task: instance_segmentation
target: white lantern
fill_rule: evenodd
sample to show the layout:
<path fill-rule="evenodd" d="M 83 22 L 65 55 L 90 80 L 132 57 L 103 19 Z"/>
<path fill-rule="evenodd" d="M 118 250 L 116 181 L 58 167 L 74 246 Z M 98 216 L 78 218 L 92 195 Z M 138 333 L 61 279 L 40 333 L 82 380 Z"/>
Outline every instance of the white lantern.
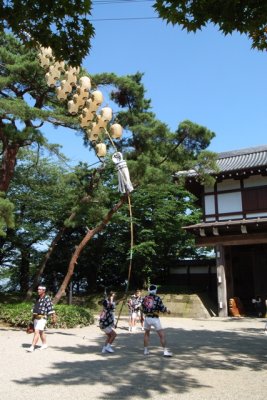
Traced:
<path fill-rule="evenodd" d="M 68 112 L 73 115 L 76 115 L 78 113 L 79 107 L 77 103 L 76 104 L 73 100 L 69 100 L 71 101 L 68 101 Z"/>
<path fill-rule="evenodd" d="M 97 122 L 97 126 L 101 129 L 105 129 L 107 124 L 107 122 L 103 120 L 101 116 L 99 115 L 96 116 L 97 119 L 96 124 Z"/>
<path fill-rule="evenodd" d="M 103 143 L 98 143 L 95 147 L 97 155 L 100 157 L 105 157 L 107 152 L 106 147 L 107 146 Z"/>
<path fill-rule="evenodd" d="M 85 102 L 84 98 L 78 94 L 76 94 L 78 93 L 74 94 L 73 99 L 74 103 L 77 104 L 79 108 L 84 106 Z"/>
<path fill-rule="evenodd" d="M 52 55 L 52 50 L 50 47 L 46 48 L 44 47 L 40 47 L 40 51 L 38 55 L 39 60 L 42 67 L 45 68 L 49 67 L 54 60 L 53 53 Z"/>
<path fill-rule="evenodd" d="M 91 98 L 87 100 L 86 99 L 85 106 L 86 108 L 90 110 L 90 112 L 95 113 L 96 113 L 97 109 L 98 109 L 98 105 L 96 103 L 95 104 Z"/>
<path fill-rule="evenodd" d="M 44 56 L 48 58 L 52 58 L 53 56 L 51 47 L 46 47 L 48 48 L 42 47 L 41 46 L 41 50 Z"/>
<path fill-rule="evenodd" d="M 86 118 L 88 122 L 89 121 L 92 121 L 94 119 L 95 113 L 91 112 L 92 111 L 87 108 L 83 108 L 82 113 L 83 118 Z"/>
<path fill-rule="evenodd" d="M 45 74 L 45 78 L 48 86 L 52 87 L 52 88 L 56 86 L 56 81 L 52 75 L 48 72 Z"/>
<path fill-rule="evenodd" d="M 44 55 L 40 53 L 41 54 L 38 54 L 39 61 L 42 67 L 45 68 L 49 67 L 50 63 L 49 57 L 48 59 L 45 55 Z"/>
<path fill-rule="evenodd" d="M 101 111 L 101 115 L 103 120 L 109 122 L 112 118 L 112 109 L 109 107 L 104 107 Z"/>
<path fill-rule="evenodd" d="M 78 67 L 68 67 L 68 69 L 65 73 L 65 75 L 67 82 L 69 82 L 71 86 L 75 86 L 77 82 L 77 75 L 79 74 L 80 68 Z"/>
<path fill-rule="evenodd" d="M 79 119 L 80 126 L 83 128 L 88 127 L 91 121 L 88 121 L 86 117 L 82 116 L 84 115 L 83 114 L 79 115 L 78 119 Z"/>
<path fill-rule="evenodd" d="M 120 124 L 116 123 L 110 126 L 110 133 L 112 138 L 117 139 L 121 138 L 123 130 L 122 126 Z"/>
<path fill-rule="evenodd" d="M 92 121 L 94 117 L 94 114 L 90 112 L 89 111 L 87 108 L 84 108 L 81 115 L 79 115 L 79 121 L 80 125 L 82 128 L 89 127 L 89 126 Z"/>
<path fill-rule="evenodd" d="M 84 102 L 88 99 L 89 95 L 89 91 L 85 88 L 80 86 L 77 86 L 77 92 L 78 96 L 84 100 Z"/>
<path fill-rule="evenodd" d="M 100 133 L 100 129 L 99 128 L 95 122 L 93 122 L 92 125 L 92 129 L 88 129 L 87 132 L 87 136 L 90 141 L 95 141 L 97 140 Z"/>
<path fill-rule="evenodd" d="M 98 107 L 102 104 L 103 100 L 103 95 L 101 91 L 97 90 L 96 90 L 91 93 L 93 104 L 94 102 L 97 106 Z"/>
<path fill-rule="evenodd" d="M 61 85 L 62 91 L 63 91 L 67 94 L 71 93 L 72 89 L 72 87 L 69 82 L 65 81 L 67 80 L 63 80 L 61 81 Z"/>
<path fill-rule="evenodd" d="M 56 93 L 57 97 L 60 101 L 62 101 L 66 100 L 67 96 L 67 94 L 61 87 L 57 87 L 56 89 Z"/>
<path fill-rule="evenodd" d="M 65 62 L 63 61 L 56 61 L 53 66 L 54 66 L 54 69 L 56 69 L 60 71 L 63 71 L 64 70 Z"/>
<path fill-rule="evenodd" d="M 54 65 L 50 65 L 49 70 L 49 72 L 48 73 L 53 77 L 55 81 L 59 79 L 61 75 L 61 71 L 58 67 Z"/>
<path fill-rule="evenodd" d="M 91 88 L 91 81 L 89 77 L 85 76 L 84 76 L 79 79 L 79 83 L 80 87 L 89 92 Z"/>

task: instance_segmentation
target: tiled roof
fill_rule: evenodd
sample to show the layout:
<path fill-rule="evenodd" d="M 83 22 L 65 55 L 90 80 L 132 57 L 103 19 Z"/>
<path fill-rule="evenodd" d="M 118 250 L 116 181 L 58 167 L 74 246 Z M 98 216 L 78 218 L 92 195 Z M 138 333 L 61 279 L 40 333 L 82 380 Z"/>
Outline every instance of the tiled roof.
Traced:
<path fill-rule="evenodd" d="M 242 244 L 247 240 L 247 245 L 250 239 L 250 244 L 256 243 L 255 240 L 259 243 L 267 243 L 267 238 L 266 234 L 267 230 L 267 218 L 256 218 L 252 219 L 246 219 L 222 221 L 205 222 L 201 222 L 197 224 L 183 227 L 183 228 L 197 237 L 198 245 L 207 246 L 215 245 L 223 241 L 225 245 L 228 239 L 228 244 L 235 242 L 235 245 Z"/>
<path fill-rule="evenodd" d="M 231 151 L 227 152 L 219 153 L 218 154 L 217 164 L 221 172 L 234 171 L 239 170 L 243 170 L 251 168 L 267 167 L 267 146 L 258 146 L 258 147 L 243 149 L 235 151 Z"/>

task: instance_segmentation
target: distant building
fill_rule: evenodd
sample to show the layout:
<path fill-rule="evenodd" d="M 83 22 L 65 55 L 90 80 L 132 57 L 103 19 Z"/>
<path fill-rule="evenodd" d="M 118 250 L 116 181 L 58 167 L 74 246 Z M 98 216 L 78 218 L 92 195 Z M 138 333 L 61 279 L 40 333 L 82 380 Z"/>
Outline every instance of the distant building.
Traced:
<path fill-rule="evenodd" d="M 203 209 L 203 220 L 199 223 L 184 228 L 195 235 L 195 242 L 197 246 L 213 246 L 216 253 L 216 261 L 218 308 L 218 316 L 229 316 L 229 300 L 234 297 L 240 298 L 246 313 L 252 312 L 253 303 L 252 299 L 261 298 L 264 306 L 267 298 L 267 146 L 260 146 L 241 150 L 219 153 L 217 160 L 219 172 L 214 174 L 215 180 L 214 186 L 210 187 L 199 184 L 197 180 L 197 172 L 189 170 L 186 180 L 187 189 L 196 196 Z M 176 173 L 176 178 L 184 174 L 184 170 Z"/>
<path fill-rule="evenodd" d="M 193 290 L 199 290 L 208 291 L 211 295 L 216 289 L 216 260 L 212 258 L 208 259 L 187 259 L 179 260 L 175 261 L 171 267 L 169 267 L 169 282 L 173 284 L 186 287 Z"/>

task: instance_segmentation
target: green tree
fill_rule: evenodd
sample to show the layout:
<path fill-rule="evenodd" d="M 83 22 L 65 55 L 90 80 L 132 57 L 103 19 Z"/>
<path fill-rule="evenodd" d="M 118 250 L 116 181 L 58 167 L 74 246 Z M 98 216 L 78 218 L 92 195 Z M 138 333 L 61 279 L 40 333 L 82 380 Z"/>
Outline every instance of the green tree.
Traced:
<path fill-rule="evenodd" d="M 7 235 L 2 241 L 2 249 L 7 251 L 2 252 L 1 265 L 11 265 L 11 272 L 14 278 L 11 282 L 18 283 L 23 293 L 27 290 L 32 273 L 38 264 L 44 248 L 54 235 L 58 224 L 62 223 L 67 216 L 67 212 L 77 197 L 73 187 L 66 184 L 67 174 L 65 167 L 47 159 L 38 159 L 38 155 L 31 152 L 23 152 L 19 157 L 15 175 L 10 186 L 8 194 L 8 200 L 14 204 L 15 210 L 15 223 L 14 227 L 7 230 Z"/>
<path fill-rule="evenodd" d="M 6 228 L 13 228 L 14 226 L 14 215 L 13 217 L 14 206 L 9 200 L 5 198 L 5 194 L 4 193 L 0 193 L 0 237 L 5 237 L 6 235 Z"/>
<path fill-rule="evenodd" d="M 110 97 L 117 109 L 114 121 L 121 123 L 127 133 L 116 145 L 118 150 L 122 151 L 128 164 L 132 181 L 137 191 L 147 192 L 147 200 L 159 204 L 155 199 L 156 190 L 161 191 L 166 199 L 174 198 L 178 199 L 182 192 L 168 196 L 168 191 L 172 184 L 172 175 L 179 169 L 211 166 L 215 159 L 207 152 L 203 158 L 203 152 L 209 144 L 214 135 L 212 131 L 186 120 L 177 126 L 177 132 L 171 132 L 167 125 L 157 120 L 150 110 L 151 101 L 145 98 L 145 89 L 142 83 L 142 74 L 138 74 L 118 78 L 115 74 L 100 74 L 93 77 L 94 86 L 105 85 L 111 87 Z M 11 200 L 11 185 L 18 153 L 23 148 L 36 147 L 40 149 L 47 148 L 58 153 L 57 147 L 48 145 L 40 129 L 45 121 L 57 126 L 76 128 L 83 136 L 88 146 L 86 136 L 79 126 L 77 118 L 66 114 L 66 103 L 59 103 L 53 89 L 47 87 L 44 80 L 43 72 L 36 62 L 36 52 L 27 50 L 17 41 L 13 37 L 1 35 L 0 55 L 2 60 L 0 86 L 1 91 L 0 102 L 1 119 L 0 134 L 2 153 L 0 176 L 0 184 Z M 122 196 L 118 201 L 117 178 L 111 158 L 114 148 L 108 140 L 107 135 L 102 135 L 101 140 L 106 141 L 108 146 L 108 154 L 101 170 L 101 185 L 99 178 L 95 179 L 95 170 L 90 171 L 87 166 L 78 166 L 72 179 L 64 181 L 68 193 L 69 187 L 75 191 L 75 196 L 64 207 L 64 221 L 61 214 L 53 220 L 48 211 L 44 214 L 43 229 L 49 228 L 53 240 L 65 226 L 73 230 L 72 236 L 74 245 L 69 264 L 69 270 L 63 282 L 65 288 L 72 277 L 83 250 L 93 238 L 102 240 L 108 250 L 110 240 L 103 240 L 107 225 L 114 219 L 113 232 L 120 238 L 129 236 L 128 226 L 129 220 L 128 211 L 126 206 L 127 196 Z M 144 234 L 147 228 L 137 230 L 138 241 L 135 254 L 150 267 L 155 259 L 155 249 L 159 248 L 162 253 L 173 254 L 174 250 L 160 247 L 160 239 L 154 235 L 150 242 Z M 24 244 L 14 246 L 14 251 L 22 255 L 22 246 L 25 251 L 23 258 L 25 263 L 21 268 L 24 281 L 20 283 L 24 290 L 29 279 L 28 271 L 30 252 L 26 252 Z M 38 225 L 36 216 L 25 213 L 26 220 L 21 219 L 17 227 L 24 226 L 22 233 L 29 232 L 28 225 L 29 221 Z M 117 274 L 121 267 L 122 254 L 127 255 L 130 248 L 119 246 L 120 250 L 116 255 Z M 158 208 L 152 206 L 154 218 L 150 228 L 151 232 L 162 218 Z M 19 201 L 13 199 L 21 217 L 24 210 Z M 33 228 L 27 242 L 36 243 Z M 140 212 L 140 224 L 145 224 L 146 220 Z M 41 190 L 32 199 L 45 196 Z M 42 182 L 42 176 L 36 173 L 35 180 Z M 102 266 L 107 266 L 107 261 L 102 258 Z M 55 191 L 55 202 L 60 205 Z M 58 271 L 55 263 L 51 270 Z M 175 203 L 166 200 L 166 205 Z M 139 213 L 133 216 L 138 221 Z M 187 211 L 181 208 L 181 215 Z M 120 244 L 116 237 L 114 244 Z M 15 238 L 9 242 L 15 244 Z M 134 201 L 135 191 L 131 196 Z M 168 216 L 172 214 L 165 211 Z M 48 235 L 48 231 L 42 233 Z"/>
<path fill-rule="evenodd" d="M 94 34 L 94 29 L 89 20 L 91 14 L 92 0 L 75 0 L 45 1 L 21 0 L 7 1 L 0 1 L 0 33 L 6 29 L 10 30 L 26 45 L 35 49 L 40 44 L 44 47 L 49 47 L 53 48 L 54 55 L 59 60 L 64 60 L 74 66 L 79 66 L 91 47 L 90 41 Z"/>
<path fill-rule="evenodd" d="M 49 88 L 46 83 L 44 77 L 44 72 L 37 61 L 37 55 L 36 51 L 26 50 L 24 46 L 12 36 L 1 34 L 0 39 L 0 145 L 1 150 L 0 165 L 0 191 L 7 192 L 8 188 L 13 176 L 19 149 L 32 146 L 46 148 L 58 155 L 59 151 L 58 146 L 52 145 L 48 143 L 40 129 L 46 123 L 56 126 L 68 127 L 73 129 L 77 128 L 77 120 L 66 114 L 66 107 L 57 100 L 54 89 Z"/>
<path fill-rule="evenodd" d="M 217 26 L 222 33 L 226 34 L 230 34 L 236 31 L 247 35 L 252 41 L 252 47 L 261 50 L 267 50 L 267 2 L 264 0 L 241 0 L 243 1 L 230 0 L 156 0 L 153 7 L 155 8 L 161 18 L 174 25 L 178 24 L 189 32 L 195 32 L 205 27 L 208 23 L 212 23 Z"/>
<path fill-rule="evenodd" d="M 46 85 L 43 72 L 37 63 L 36 52 L 31 50 L 26 51 L 24 46 L 10 35 L 0 34 L 0 190 L 1 194 L 0 209 L 0 235 L 5 234 L 6 228 L 12 228 L 13 224 L 13 209 L 6 197 L 7 192 L 14 173 L 19 150 L 26 147 L 34 146 L 47 148 L 54 153 L 58 153 L 58 146 L 48 144 L 40 129 L 45 121 L 57 126 L 57 125 L 73 127 L 74 125 L 70 117 L 67 116 L 63 107 L 54 101 L 55 95 L 53 91 Z"/>
<path fill-rule="evenodd" d="M 112 92 L 111 97 L 118 105 L 127 103 L 128 108 L 118 113 L 117 119 L 131 134 L 125 136 L 121 142 L 121 149 L 127 160 L 132 179 L 135 184 L 136 189 L 131 195 L 133 207 L 134 231 L 134 279 L 140 282 L 140 277 L 144 278 L 145 274 L 155 276 L 165 275 L 168 264 L 176 257 L 197 256 L 192 247 L 192 240 L 181 228 L 200 217 L 193 203 L 193 199 L 184 189 L 183 184 L 174 185 L 172 177 L 177 170 L 197 168 L 200 173 L 200 179 L 206 179 L 205 171 L 210 168 L 215 169 L 215 155 L 205 150 L 214 136 L 213 132 L 204 127 L 189 121 L 184 121 L 178 125 L 176 132 L 171 132 L 167 125 L 156 119 L 154 114 L 150 110 L 151 101 L 145 98 L 145 89 L 142 83 L 142 74 L 138 73 L 120 80 Z M 128 264 L 125 260 L 125 255 L 129 253 L 129 220 L 126 204 L 116 215 L 106 230 L 109 239 L 105 241 L 107 248 L 105 267 L 108 263 L 117 265 L 117 272 L 124 264 L 124 278 L 127 274 Z M 108 260 L 108 249 L 116 249 L 117 258 L 114 254 L 112 260 Z M 104 81 L 112 80 L 112 76 L 105 75 Z"/>
<path fill-rule="evenodd" d="M 214 166 L 214 154 L 206 152 L 204 158 L 201 154 L 215 134 L 206 128 L 193 123 L 189 121 L 185 121 L 179 125 L 176 132 L 171 132 L 166 125 L 157 120 L 150 110 L 150 101 L 145 99 L 144 95 L 145 91 L 141 80 L 143 75 L 139 73 L 119 79 L 113 74 L 103 74 L 93 78 L 114 86 L 111 97 L 118 106 L 128 106 L 124 110 L 119 111 L 116 118 L 127 129 L 128 133 L 119 144 L 119 148 L 126 157 L 131 174 L 136 190 L 131 195 L 134 203 L 136 197 L 142 191 L 146 192 L 147 207 L 144 211 L 145 215 L 151 210 L 149 229 L 145 224 L 147 218 L 142 218 L 138 242 L 133 248 L 135 259 L 142 267 L 136 275 L 142 275 L 144 271 L 148 274 L 158 274 L 162 267 L 152 265 L 157 257 L 166 260 L 166 253 L 169 258 L 179 254 L 178 245 L 175 252 L 165 240 L 166 249 L 161 245 L 161 240 L 154 231 L 162 232 L 162 237 L 169 238 L 165 229 L 159 229 L 159 225 L 163 218 L 160 211 L 160 207 L 165 207 L 164 211 L 174 226 L 177 222 L 172 216 L 178 214 L 177 218 L 185 222 L 185 215 L 190 208 L 190 203 L 185 200 L 190 196 L 181 189 L 171 195 L 173 186 L 172 175 L 179 169 L 197 166 L 203 169 Z M 126 262 L 129 245 L 122 245 L 129 242 L 129 238 L 125 242 L 125 235 L 129 234 L 129 221 L 126 229 L 127 217 L 125 213 L 126 209 L 125 196 L 116 205 L 116 216 L 112 207 L 114 196 L 115 181 L 113 174 L 107 174 L 106 187 L 110 194 L 111 209 L 103 221 L 93 229 L 86 233 L 75 250 L 63 285 L 55 297 L 58 301 L 74 273 L 74 268 L 78 258 L 95 233 L 100 234 L 105 226 L 104 241 L 101 237 L 102 248 L 101 257 L 98 257 L 102 272 L 110 269 L 111 273 L 104 273 L 107 282 L 115 272 L 124 280 L 127 275 L 126 268 Z M 180 250 L 180 254 L 185 254 L 185 250 L 191 248 L 192 242 L 185 243 L 185 233 L 180 230 L 179 235 L 184 250 Z M 163 194 L 162 203 L 156 201 L 160 194 L 161 190 Z M 136 215 L 136 222 L 141 213 L 137 206 Z M 111 170 L 111 164 L 107 162 L 106 171 Z M 171 238 L 177 243 L 178 234 Z M 174 207 L 169 212 L 170 204 Z M 157 209 L 153 205 L 160 204 Z M 108 214 L 112 215 L 112 221 Z M 174 206 L 176 200 L 176 209 Z M 124 252 L 124 261 L 122 256 Z"/>
<path fill-rule="evenodd" d="M 19 287 L 24 294 L 32 281 L 34 290 L 42 276 L 45 265 L 56 245 L 60 245 L 60 241 L 65 233 L 77 235 L 80 229 L 86 230 L 87 222 L 94 225 L 101 219 L 103 213 L 102 209 L 105 205 L 105 196 L 100 187 L 95 187 L 97 180 L 96 171 L 89 171 L 87 164 L 80 164 L 71 171 L 64 163 L 64 157 L 61 162 L 42 157 L 38 153 L 24 150 L 19 152 L 18 164 L 8 192 L 8 199 L 15 205 L 15 227 L 7 231 L 7 237 L 2 240 L 2 265 L 11 265 L 12 278 L 10 282 Z M 55 286 L 52 279 L 56 279 L 58 270 L 58 261 L 51 272 L 51 287 Z M 71 254 L 66 258 L 67 253 L 72 250 L 68 241 L 68 249 L 63 258 L 65 262 L 65 271 Z M 95 202 L 100 203 L 99 198 L 103 204 L 95 209 Z M 74 241 L 73 249 L 76 243 Z"/>
<path fill-rule="evenodd" d="M 94 35 L 94 29 L 89 20 L 92 8 L 92 0 L 86 0 L 72 1 L 68 0 L 52 1 L 35 1 L 29 0 L 12 2 L 4 0 L 0 2 L 0 33 L 8 29 L 26 45 L 35 49 L 40 44 L 45 47 L 52 47 L 56 59 L 65 61 L 76 66 L 81 65 L 83 59 L 89 52 L 91 45 L 91 39 Z M 218 26 L 225 35 L 236 31 L 246 34 L 252 41 L 252 46 L 262 50 L 266 48 L 267 5 L 265 0 L 245 0 L 241 1 L 231 0 L 154 0 L 153 6 L 161 18 L 174 25 L 179 24 L 186 30 L 194 32 L 204 27 L 210 22 Z"/>

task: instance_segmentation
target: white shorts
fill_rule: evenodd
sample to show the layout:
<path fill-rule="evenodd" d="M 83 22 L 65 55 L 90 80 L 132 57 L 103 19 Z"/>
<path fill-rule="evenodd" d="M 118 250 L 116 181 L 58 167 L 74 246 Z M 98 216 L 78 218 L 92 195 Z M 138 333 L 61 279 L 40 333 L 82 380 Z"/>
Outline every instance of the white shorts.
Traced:
<path fill-rule="evenodd" d="M 145 317 L 144 324 L 144 330 L 146 330 L 150 331 L 153 326 L 156 331 L 162 330 L 161 321 L 160 323 L 160 318 L 150 317 Z"/>
<path fill-rule="evenodd" d="M 110 326 L 107 327 L 102 329 L 104 332 L 108 334 L 112 332 L 113 330 L 114 329 Z"/>
<path fill-rule="evenodd" d="M 44 330 L 47 322 L 47 319 L 43 318 L 41 319 L 34 319 L 34 329 L 36 329 L 42 331 Z"/>

